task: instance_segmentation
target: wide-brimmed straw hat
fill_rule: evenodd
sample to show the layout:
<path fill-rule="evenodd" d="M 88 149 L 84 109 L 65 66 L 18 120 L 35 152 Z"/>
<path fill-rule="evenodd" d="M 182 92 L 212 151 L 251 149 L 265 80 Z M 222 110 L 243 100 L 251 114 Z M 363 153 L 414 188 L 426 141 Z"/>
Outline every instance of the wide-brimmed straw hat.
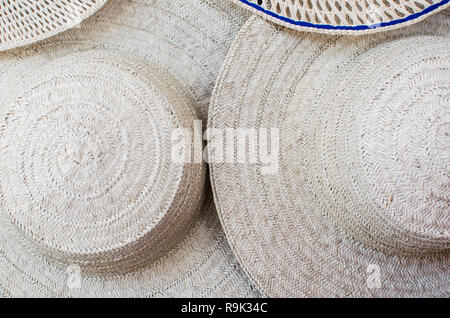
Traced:
<path fill-rule="evenodd" d="M 321 33 L 360 34 L 371 33 L 398 28 L 418 22 L 450 5 L 449 0 L 336 0 L 231 0 L 275 23 L 294 29 Z"/>
<path fill-rule="evenodd" d="M 104 5 L 107 0 L 51 0 L 47 1 L 31 0 L 0 0 L 0 51 L 6 50 L 33 43 L 57 34 L 77 25 L 90 16 Z"/>
<path fill-rule="evenodd" d="M 166 70 L 176 78 L 192 95 L 202 115 L 202 119 L 206 119 L 206 115 L 209 105 L 210 95 L 222 63 L 233 39 L 247 18 L 247 13 L 227 1 L 209 0 L 196 0 L 187 2 L 179 0 L 170 1 L 154 0 L 121 0 L 117 1 L 108 1 L 99 12 L 83 22 L 77 27 L 56 36 L 33 45 L 0 53 L 0 76 L 4 76 L 5 70 L 12 66 L 27 73 L 30 67 L 27 63 L 39 63 L 75 52 L 99 48 L 122 51 L 141 57 Z"/>
<path fill-rule="evenodd" d="M 261 158 L 252 163 L 221 162 L 215 148 L 210 147 L 211 177 L 216 205 L 226 234 L 240 264 L 267 296 L 353 297 L 372 296 L 377 297 L 448 296 L 450 289 L 450 257 L 449 162 L 450 154 L 449 79 L 450 26 L 448 15 L 438 14 L 420 23 L 400 30 L 360 37 L 327 36 L 289 31 L 255 16 L 248 21 L 235 40 L 224 63 L 212 98 L 208 126 L 213 128 L 269 130 L 258 138 L 259 150 L 272 155 L 271 169 L 265 169 L 270 161 Z M 277 129 L 279 137 L 270 141 L 271 132 Z M 238 152 L 237 145 L 226 151 Z"/>
<path fill-rule="evenodd" d="M 246 297 L 258 295 L 235 261 L 219 224 L 211 197 L 204 182 L 206 168 L 204 163 L 180 163 L 173 160 L 172 139 L 174 130 L 181 128 L 193 131 L 195 119 L 201 119 L 199 104 L 207 94 L 208 84 L 233 32 L 233 20 L 240 20 L 240 15 L 233 8 L 218 1 L 195 0 L 186 4 L 182 1 L 111 1 L 92 19 L 87 20 L 80 29 L 75 29 L 33 46 L 0 54 L 0 74 L 3 92 L 0 101 L 0 295 L 31 297 L 181 297 Z M 189 153 L 192 149 L 184 147 L 182 152 Z M 215 31 L 223 35 L 216 38 Z"/>

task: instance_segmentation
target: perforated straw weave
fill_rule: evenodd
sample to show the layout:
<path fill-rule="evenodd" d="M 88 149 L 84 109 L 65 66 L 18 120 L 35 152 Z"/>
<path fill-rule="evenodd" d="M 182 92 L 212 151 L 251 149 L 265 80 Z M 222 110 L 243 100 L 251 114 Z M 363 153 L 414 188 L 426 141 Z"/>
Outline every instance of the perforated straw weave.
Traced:
<path fill-rule="evenodd" d="M 74 29 L 32 46 L 0 54 L 0 75 L 3 93 L 0 98 L 0 253 L 0 294 L 12 297 L 249 297 L 260 295 L 249 282 L 233 258 L 219 225 L 211 198 L 205 185 L 205 163 L 176 163 L 172 158 L 172 132 L 179 127 L 193 131 L 194 120 L 201 118 L 196 87 L 192 83 L 201 86 L 215 71 L 214 67 L 227 47 L 227 36 L 233 34 L 234 21 L 243 21 L 244 17 L 232 6 L 214 1 L 199 1 L 187 4 L 171 2 L 173 9 L 164 1 L 110 1 L 94 18 L 87 20 L 82 29 Z M 210 37 L 204 35 L 219 30 L 226 36 Z M 192 41 L 199 33 L 206 38 L 202 43 Z M 219 22 L 217 29 L 211 28 L 211 18 Z M 180 32 L 187 42 L 179 42 Z M 201 63 L 205 57 L 200 52 L 212 63 Z M 207 70 L 208 76 L 199 76 Z"/>
<path fill-rule="evenodd" d="M 0 51 L 6 50 L 33 43 L 57 34 L 77 25 L 90 16 L 104 5 L 107 0 L 48 0 L 44 1 L 40 0 L 0 0 Z"/>
<path fill-rule="evenodd" d="M 415 23 L 449 6 L 449 0 L 333 0 L 231 0 L 273 22 L 294 29 L 319 33 L 360 34 L 371 33 L 398 28 Z"/>
<path fill-rule="evenodd" d="M 251 278 L 270 297 L 448 297 L 450 290 L 450 215 L 449 202 L 450 114 L 449 109 L 450 87 L 450 26 L 448 15 L 438 14 L 420 23 L 400 30 L 358 37 L 327 36 L 289 31 L 255 16 L 248 21 L 234 42 L 222 69 L 212 98 L 208 126 L 217 129 L 250 127 L 256 130 L 279 128 L 279 140 L 258 146 L 270 148 L 275 155 L 270 174 L 263 170 L 269 163 L 237 164 L 217 162 L 212 146 L 209 155 L 212 162 L 210 171 L 216 205 L 227 236 L 239 262 Z"/>

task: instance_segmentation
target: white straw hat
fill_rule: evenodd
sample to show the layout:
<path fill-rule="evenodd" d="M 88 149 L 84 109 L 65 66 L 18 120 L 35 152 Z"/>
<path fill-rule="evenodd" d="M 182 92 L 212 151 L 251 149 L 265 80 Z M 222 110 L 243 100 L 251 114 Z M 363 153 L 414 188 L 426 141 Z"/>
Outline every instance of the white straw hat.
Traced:
<path fill-rule="evenodd" d="M 99 48 L 122 51 L 141 57 L 166 70 L 190 91 L 205 121 L 212 90 L 223 60 L 234 37 L 247 18 L 247 14 L 234 5 L 226 1 L 212 0 L 195 0 L 187 2 L 180 0 L 165 1 L 161 0 L 116 0 L 107 2 L 98 13 L 81 23 L 80 28 L 74 28 L 49 39 L 40 42 L 35 45 L 0 53 L 0 77 L 11 66 L 17 69 L 22 69 L 25 74 L 36 64 L 75 52 Z"/>
<path fill-rule="evenodd" d="M 324 0 L 231 0 L 275 23 L 294 29 L 312 32 L 342 34 L 361 34 L 370 33 L 393 29 L 409 25 L 424 19 L 428 16 L 449 6 L 449 0 Z"/>
<path fill-rule="evenodd" d="M 57 34 L 77 25 L 90 16 L 104 5 L 107 0 L 49 0 L 45 1 L 39 0 L 0 0 L 0 51 L 6 50 L 33 43 Z"/>
<path fill-rule="evenodd" d="M 178 11 L 163 1 L 111 1 L 99 13 L 97 17 L 84 23 L 81 29 L 72 30 L 28 48 L 0 54 L 0 74 L 3 92 L 0 101 L 0 295 L 32 297 L 181 297 L 249 297 L 258 295 L 234 260 L 218 221 L 210 195 L 204 198 L 205 163 L 177 163 L 172 160 L 172 132 L 178 128 L 193 129 L 194 120 L 201 118 L 195 107 L 200 99 L 193 93 L 194 83 L 201 86 L 208 77 L 200 78 L 200 69 L 214 73 L 214 68 L 226 46 L 226 39 L 218 43 L 211 35 L 201 43 L 192 42 L 198 32 L 207 33 L 217 27 L 207 24 L 214 18 L 224 35 L 232 36 L 232 21 L 240 16 L 230 7 L 223 7 L 217 2 L 196 0 L 187 5 L 179 4 Z M 191 55 L 200 52 L 207 54 L 217 49 L 217 56 L 210 55 L 211 64 L 198 66 L 193 62 L 201 63 L 205 57 Z M 169 63 L 183 64 L 185 69 L 173 73 Z M 184 32 L 185 43 L 177 38 L 179 32 Z M 153 18 L 148 26 L 141 25 L 142 21 Z"/>
<path fill-rule="evenodd" d="M 230 128 L 279 129 L 279 141 L 266 145 L 260 137 L 259 148 L 272 147 L 279 169 L 264 173 L 264 163 L 222 163 L 209 147 L 210 171 L 216 206 L 228 239 L 242 267 L 266 295 L 278 297 L 372 297 L 448 296 L 450 291 L 450 215 L 449 202 L 450 114 L 449 109 L 450 87 L 450 25 L 447 15 L 438 14 L 430 19 L 404 29 L 374 35 L 358 37 L 327 36 L 287 31 L 258 17 L 251 17 L 237 37 L 224 63 L 212 98 L 208 126 L 217 129 Z"/>

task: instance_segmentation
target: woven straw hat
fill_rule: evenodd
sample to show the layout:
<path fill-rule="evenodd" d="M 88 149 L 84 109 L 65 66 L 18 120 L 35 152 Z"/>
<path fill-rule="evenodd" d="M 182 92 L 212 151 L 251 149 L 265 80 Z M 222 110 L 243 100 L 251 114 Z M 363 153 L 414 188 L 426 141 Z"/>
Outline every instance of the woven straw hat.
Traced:
<path fill-rule="evenodd" d="M 57 34 L 77 25 L 90 16 L 105 4 L 106 0 L 51 0 L 47 1 L 31 0 L 0 0 L 0 51 L 6 50 L 33 43 Z"/>
<path fill-rule="evenodd" d="M 203 85 L 214 73 L 219 59 L 226 49 L 226 38 L 233 34 L 232 19 L 240 19 L 236 11 L 215 1 L 197 0 L 175 8 L 163 1 L 111 1 L 93 18 L 84 23 L 81 29 L 74 29 L 33 46 L 0 55 L 0 73 L 3 93 L 0 99 L 0 278 L 0 295 L 34 297 L 155 297 L 159 296 L 226 297 L 245 297 L 258 295 L 234 260 L 218 221 L 210 194 L 204 199 L 205 163 L 177 163 L 172 160 L 172 132 L 178 128 L 193 129 L 194 120 L 202 117 L 197 106 L 204 96 L 195 91 L 195 85 Z M 219 30 L 224 36 L 223 41 L 217 41 L 208 34 Z M 174 73 L 172 63 L 185 68 Z M 204 42 L 194 41 L 201 31 Z M 200 72 L 209 72 L 203 78 Z M 212 19 L 220 26 L 213 26 Z"/>
<path fill-rule="evenodd" d="M 259 138 L 259 148 L 269 146 L 274 151 L 279 168 L 265 173 L 261 159 L 254 164 L 220 162 L 210 147 L 211 179 L 217 208 L 226 234 L 241 265 L 253 280 L 268 296 L 351 297 L 371 296 L 376 297 L 447 296 L 450 291 L 450 216 L 449 201 L 450 115 L 449 111 L 450 83 L 450 26 L 448 16 L 438 14 L 428 20 L 407 28 L 369 36 L 355 37 L 330 36 L 291 32 L 256 17 L 250 18 L 234 42 L 220 74 L 211 102 L 209 127 L 218 129 L 229 128 L 279 129 L 279 140 L 267 145 Z"/>
<path fill-rule="evenodd" d="M 294 29 L 319 33 L 350 34 L 361 34 L 370 33 L 393 29 L 415 23 L 449 6 L 449 0 L 333 0 L 231 0 L 275 23 Z"/>
<path fill-rule="evenodd" d="M 74 28 L 49 39 L 40 42 L 35 45 L 0 53 L 0 77 L 11 66 L 17 69 L 22 69 L 25 74 L 36 64 L 75 52 L 99 48 L 123 51 L 145 59 L 166 70 L 185 86 L 195 100 L 204 121 L 209 105 L 210 95 L 222 63 L 233 39 L 249 15 L 227 1 L 211 0 L 195 0 L 187 2 L 180 0 L 165 1 L 161 0 L 121 0 L 107 2 L 98 13 L 81 23 L 79 28 Z"/>

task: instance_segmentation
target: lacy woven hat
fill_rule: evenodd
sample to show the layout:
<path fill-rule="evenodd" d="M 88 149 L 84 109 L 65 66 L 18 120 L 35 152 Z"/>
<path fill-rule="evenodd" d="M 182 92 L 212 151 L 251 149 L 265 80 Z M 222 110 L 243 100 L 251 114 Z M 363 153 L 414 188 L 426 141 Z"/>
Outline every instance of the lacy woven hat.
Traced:
<path fill-rule="evenodd" d="M 217 61 L 227 48 L 226 40 L 216 41 L 208 33 L 218 31 L 227 36 L 233 35 L 232 19 L 241 20 L 233 8 L 215 1 L 198 0 L 172 7 L 163 1 L 111 1 L 93 18 L 84 23 L 81 29 L 74 29 L 31 47 L 0 54 L 0 74 L 3 92 L 0 98 L 0 254 L 0 295 L 11 297 L 181 297 L 248 297 L 258 295 L 234 260 L 218 221 L 211 196 L 205 194 L 205 163 L 176 163 L 172 157 L 172 132 L 179 128 L 194 130 L 194 120 L 201 119 L 195 85 L 203 85 L 214 72 Z M 199 32 L 206 39 L 202 42 L 196 41 Z M 175 73 L 171 64 L 184 68 Z"/>
<path fill-rule="evenodd" d="M 354 37 L 331 36 L 290 32 L 255 16 L 247 22 L 233 44 L 222 69 L 211 102 L 209 127 L 220 129 L 241 128 L 269 131 L 258 136 L 259 149 L 271 150 L 277 165 L 260 159 L 253 163 L 224 163 L 211 146 L 209 154 L 212 163 L 210 172 L 216 205 L 227 237 L 242 267 L 266 295 L 278 297 L 401 297 L 448 296 L 450 291 L 450 215 L 449 202 L 450 114 L 449 109 L 450 87 L 450 27 L 448 15 L 438 14 L 428 20 L 407 28 L 368 36 Z M 271 129 L 278 129 L 279 138 L 270 143 Z M 230 153 L 240 151 L 235 146 Z"/>
<path fill-rule="evenodd" d="M 90 16 L 104 5 L 107 0 L 50 0 L 46 1 L 38 0 L 0 0 L 0 51 L 6 50 L 33 43 L 57 34 L 77 25 Z"/>
<path fill-rule="evenodd" d="M 312 32 L 342 34 L 360 34 L 371 33 L 393 29 L 412 24 L 424 19 L 428 16 L 450 6 L 448 0 L 326 0 L 232 0 L 255 13 L 277 24 L 294 29 Z"/>

